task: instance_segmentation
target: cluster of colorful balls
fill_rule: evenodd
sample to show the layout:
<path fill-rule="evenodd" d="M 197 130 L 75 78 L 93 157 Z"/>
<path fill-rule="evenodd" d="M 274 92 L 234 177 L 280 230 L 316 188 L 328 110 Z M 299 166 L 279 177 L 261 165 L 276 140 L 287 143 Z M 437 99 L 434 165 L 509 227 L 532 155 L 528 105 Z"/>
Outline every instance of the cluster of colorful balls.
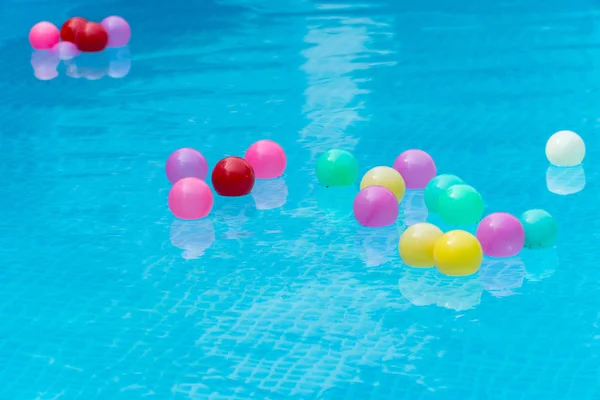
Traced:
<path fill-rule="evenodd" d="M 552 216 L 544 210 L 535 209 L 526 211 L 518 218 L 510 214 L 501 212 L 489 214 L 479 222 L 475 235 L 463 230 L 454 230 L 444 233 L 439 227 L 425 222 L 412 225 L 402 233 L 399 244 L 399 250 L 403 263 L 411 267 L 421 268 L 436 267 L 443 274 L 451 276 L 467 276 L 476 273 L 480 268 L 484 255 L 493 258 L 505 258 L 515 256 L 524 248 L 536 249 L 550 247 L 555 244 L 557 236 L 557 225 Z"/>
<path fill-rule="evenodd" d="M 543 210 L 528 210 L 518 218 L 506 213 L 494 213 L 482 218 L 484 213 L 484 202 L 480 193 L 457 176 L 448 174 L 437 175 L 436 163 L 427 152 L 413 149 L 404 152 L 398 156 L 392 167 L 378 166 L 369 170 L 360 181 L 360 191 L 355 197 L 353 209 L 354 215 L 359 224 L 368 227 L 384 227 L 395 223 L 399 213 L 399 204 L 403 198 L 406 190 L 424 190 L 424 200 L 429 213 L 438 214 L 444 223 L 455 226 L 478 225 L 476 235 L 457 229 L 444 233 L 439 227 L 425 222 L 412 225 L 402 233 L 399 243 L 400 256 L 405 264 L 412 267 L 436 267 L 443 274 L 451 276 L 465 276 L 477 273 L 482 263 L 484 255 L 497 258 L 516 256 L 524 248 L 541 248 L 553 246 L 557 236 L 557 226 L 551 215 Z M 317 180 L 326 187 L 348 186 L 354 184 L 358 176 L 358 162 L 350 152 L 338 149 L 332 149 L 323 154 L 318 160 L 316 168 Z"/>
<path fill-rule="evenodd" d="M 39 22 L 32 27 L 29 33 L 29 41 L 34 50 L 43 51 L 50 51 L 61 59 L 70 59 L 76 56 L 81 52 L 99 52 L 108 47 L 114 48 L 126 46 L 131 38 L 131 29 L 126 20 L 118 16 L 109 16 L 100 23 L 88 21 L 80 17 L 72 17 L 64 23 L 60 30 L 52 23 L 45 21 Z"/>
<path fill-rule="evenodd" d="M 399 154 L 392 167 L 386 166 L 377 166 L 369 170 L 362 178 L 360 182 L 360 190 L 355 198 L 353 208 L 355 218 L 362 225 L 368 227 L 382 227 L 389 226 L 395 223 L 399 213 L 399 205 L 404 197 L 406 189 L 413 190 L 423 189 L 436 173 L 436 166 L 431 156 L 422 150 L 412 149 Z M 317 178 L 321 184 L 327 187 L 334 187 L 349 186 L 355 183 L 358 177 L 358 163 L 355 157 L 348 151 L 339 149 L 332 149 L 324 153 L 318 160 L 316 168 Z"/>
<path fill-rule="evenodd" d="M 172 153 L 166 163 L 166 173 L 169 180 L 173 185 L 168 195 L 168 206 L 175 217 L 184 220 L 195 220 L 207 217 L 214 206 L 214 198 L 212 190 L 205 181 L 208 174 L 208 164 L 206 158 L 197 150 L 190 148 L 182 148 Z M 215 192 L 221 196 L 228 197 L 235 197 L 248 195 L 252 190 L 256 179 L 274 179 L 280 177 L 285 171 L 287 158 L 282 146 L 270 140 L 260 140 L 249 147 L 246 152 L 244 158 L 233 156 L 223 158 L 214 167 L 211 176 L 212 185 Z"/>

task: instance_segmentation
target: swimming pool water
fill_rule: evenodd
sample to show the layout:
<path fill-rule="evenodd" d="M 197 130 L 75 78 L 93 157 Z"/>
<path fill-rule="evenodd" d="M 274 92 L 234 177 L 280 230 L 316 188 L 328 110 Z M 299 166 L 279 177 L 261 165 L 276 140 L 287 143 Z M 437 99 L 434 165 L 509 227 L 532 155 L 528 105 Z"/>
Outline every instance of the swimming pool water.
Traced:
<path fill-rule="evenodd" d="M 600 273 L 597 266 L 599 176 L 600 8 L 590 0 L 520 0 L 499 2 L 387 1 L 228 0 L 121 2 L 39 2 L 7 0 L 0 14 L 3 77 L 0 116 L 0 299 L 0 400 L 101 399 L 433 399 L 515 400 L 520 399 L 596 399 L 600 394 Z M 526 251 L 512 259 L 485 262 L 478 276 L 457 279 L 403 267 L 396 249 L 400 231 L 408 224 L 429 219 L 420 192 L 409 192 L 396 227 L 373 230 L 359 228 L 350 213 L 355 188 L 331 190 L 317 186 L 314 172 L 315 158 L 332 146 L 354 151 L 363 173 L 375 165 L 390 165 L 402 150 L 418 147 L 432 153 L 440 171 L 459 175 L 483 193 L 487 212 L 504 211 L 518 214 L 529 208 L 545 208 L 555 216 L 561 231 L 556 249 Z M 217 200 L 210 219 L 191 223 L 174 221 L 165 204 L 169 186 L 163 165 L 172 150 L 190 146 L 202 151 L 212 166 L 224 155 L 240 155 L 256 139 L 278 140 L 288 152 L 288 170 L 282 179 L 258 183 L 251 197 Z M 25 34 L 36 21 L 47 19 L 59 24 L 74 14 L 98 20 L 110 14 L 124 15 L 133 27 L 132 43 L 122 54 L 83 59 L 97 78 L 112 59 L 130 61 L 131 69 L 123 79 L 73 79 L 62 65 L 55 80 L 39 81 L 34 77 Z M 550 169 L 543 153 L 546 138 L 559 129 L 575 130 L 585 139 L 589 153 L 582 168 Z"/>

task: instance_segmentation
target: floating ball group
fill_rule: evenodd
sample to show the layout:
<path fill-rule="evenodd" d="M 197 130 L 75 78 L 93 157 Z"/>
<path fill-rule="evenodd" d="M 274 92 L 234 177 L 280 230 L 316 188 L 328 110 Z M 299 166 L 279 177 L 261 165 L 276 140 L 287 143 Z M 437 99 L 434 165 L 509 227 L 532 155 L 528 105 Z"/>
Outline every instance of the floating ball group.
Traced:
<path fill-rule="evenodd" d="M 89 21 L 81 17 L 75 17 L 71 18 L 64 23 L 59 31 L 57 27 L 51 23 L 46 21 L 40 22 L 34 25 L 29 32 L 29 41 L 34 50 L 51 50 L 61 41 L 64 43 L 73 43 L 80 52 L 98 52 L 102 51 L 107 47 L 122 47 L 127 45 L 131 36 L 131 30 L 129 24 L 121 17 L 115 16 L 111 16 L 106 18 L 100 23 Z M 72 55 L 73 52 L 67 47 L 66 49 L 58 48 L 56 52 L 67 51 Z"/>

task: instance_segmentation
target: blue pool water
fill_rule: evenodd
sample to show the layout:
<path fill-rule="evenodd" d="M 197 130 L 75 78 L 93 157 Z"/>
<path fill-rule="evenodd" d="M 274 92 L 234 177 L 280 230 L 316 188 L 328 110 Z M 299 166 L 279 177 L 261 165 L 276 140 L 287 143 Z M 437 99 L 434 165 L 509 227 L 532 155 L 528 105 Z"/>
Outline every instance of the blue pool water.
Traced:
<path fill-rule="evenodd" d="M 597 399 L 600 395 L 600 272 L 598 268 L 600 153 L 600 7 L 592 0 L 425 1 L 367 0 L 195 0 L 134 2 L 5 0 L 0 9 L 2 71 L 0 107 L 0 400 L 103 399 L 207 399 L 440 400 Z M 529 208 L 545 208 L 555 216 L 561 231 L 556 249 L 522 253 L 513 259 L 485 262 L 477 276 L 447 279 L 432 271 L 409 270 L 401 264 L 397 249 L 399 233 L 407 224 L 428 219 L 420 191 L 407 194 L 396 228 L 373 230 L 359 228 L 349 212 L 356 188 L 334 190 L 318 187 L 314 173 L 315 158 L 332 146 L 354 151 L 363 172 L 376 165 L 390 165 L 399 152 L 416 146 L 433 154 L 440 172 L 456 173 L 483 193 L 487 212 L 504 211 L 518 214 Z M 190 146 L 203 151 L 212 166 L 224 155 L 240 155 L 254 141 L 267 137 L 280 142 L 288 152 L 289 167 L 283 179 L 258 183 L 251 197 L 217 200 L 210 219 L 192 223 L 174 221 L 165 204 L 169 186 L 163 164 L 172 150 Z M 134 30 L 129 49 L 80 60 L 89 78 L 98 78 L 116 66 L 123 78 L 74 79 L 62 64 L 57 78 L 43 82 L 34 77 L 26 34 L 35 22 L 46 19 L 58 24 L 74 14 L 98 20 L 110 14 L 125 15 Z M 587 143 L 588 157 L 582 168 L 550 169 L 543 153 L 547 136 L 560 129 L 577 130 Z"/>

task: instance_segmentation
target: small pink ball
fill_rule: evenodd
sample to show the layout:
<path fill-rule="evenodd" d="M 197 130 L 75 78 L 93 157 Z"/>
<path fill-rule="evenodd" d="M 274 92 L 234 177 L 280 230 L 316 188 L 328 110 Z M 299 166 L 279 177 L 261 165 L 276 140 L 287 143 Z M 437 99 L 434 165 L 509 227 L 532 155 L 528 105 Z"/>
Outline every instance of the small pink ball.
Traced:
<path fill-rule="evenodd" d="M 109 38 L 108 47 L 123 47 L 127 45 L 130 40 L 131 36 L 131 30 L 129 25 L 126 20 L 121 17 L 117 16 L 109 16 L 102 21 L 101 24 L 107 32 Z"/>
<path fill-rule="evenodd" d="M 515 256 L 522 250 L 525 240 L 525 231 L 519 219 L 507 213 L 492 213 L 481 220 L 477 228 L 476 235 L 481 244 L 484 254 L 491 257 L 503 258 Z"/>
<path fill-rule="evenodd" d="M 191 177 L 198 178 L 205 181 L 208 171 L 208 165 L 204 156 L 197 150 L 190 148 L 181 148 L 172 153 L 169 157 L 166 163 L 166 173 L 170 182 L 174 184 L 181 179 Z"/>
<path fill-rule="evenodd" d="M 210 188 L 203 180 L 196 178 L 183 178 L 175 183 L 169 192 L 168 201 L 169 208 L 175 217 L 184 220 L 194 220 L 206 217 L 212 209 L 214 202 L 213 194 Z"/>
<path fill-rule="evenodd" d="M 58 28 L 50 22 L 43 21 L 34 25 L 31 29 L 29 33 L 29 40 L 32 47 L 36 50 L 49 50 L 60 41 L 60 32 Z"/>
<path fill-rule="evenodd" d="M 436 175 L 436 166 L 434 161 L 430 155 L 422 150 L 412 149 L 401 153 L 396 159 L 393 166 L 402 176 L 404 179 L 407 189 L 412 190 L 424 189 L 432 178 L 433 179 Z"/>
<path fill-rule="evenodd" d="M 384 227 L 394 224 L 399 214 L 399 207 L 397 197 L 388 189 L 381 186 L 369 186 L 360 191 L 355 198 L 353 206 L 353 210 L 356 220 L 362 225 L 368 227 Z"/>
<path fill-rule="evenodd" d="M 286 167 L 286 155 L 282 147 L 273 141 L 269 140 L 260 140 L 251 145 L 247 150 L 244 158 L 252 167 L 255 173 L 255 177 L 259 179 L 272 179 L 280 177 L 283 174 Z"/>

